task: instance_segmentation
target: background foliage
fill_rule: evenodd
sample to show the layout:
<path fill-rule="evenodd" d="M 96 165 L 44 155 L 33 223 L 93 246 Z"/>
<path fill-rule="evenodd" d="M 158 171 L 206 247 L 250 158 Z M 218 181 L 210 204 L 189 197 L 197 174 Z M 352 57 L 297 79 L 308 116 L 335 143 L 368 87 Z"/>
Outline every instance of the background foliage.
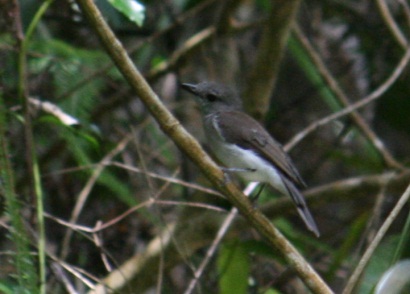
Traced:
<path fill-rule="evenodd" d="M 0 67 L 0 192 L 2 208 L 0 218 L 0 291 L 7 293 L 32 293 L 46 289 L 50 293 L 84 293 L 103 283 L 122 293 L 143 293 L 150 290 L 166 293 L 183 293 L 193 281 L 193 273 L 206 257 L 208 248 L 232 206 L 208 184 L 198 170 L 163 133 L 112 63 L 78 5 L 72 1 L 24 1 L 1 2 Z M 241 92 L 248 112 L 260 120 L 281 143 L 288 143 L 296 134 L 305 135 L 289 152 L 309 186 L 306 194 L 322 234 L 318 240 L 305 229 L 288 200 L 266 188 L 255 205 L 263 211 L 298 249 L 336 293 L 342 292 L 358 262 L 409 183 L 410 110 L 408 69 L 398 64 L 406 54 L 410 21 L 410 10 L 405 1 L 344 1 L 293 1 L 292 11 L 285 11 L 282 1 L 144 1 L 146 19 L 140 28 L 106 2 L 98 0 L 98 6 L 137 66 L 163 102 L 207 148 L 195 102 L 179 89 L 179 83 L 213 80 L 228 84 Z M 282 258 L 237 215 L 198 281 L 194 293 L 306 293 L 306 288 Z M 374 288 L 382 273 L 399 260 L 408 258 L 408 203 L 395 219 L 357 285 L 356 292 L 369 293 Z M 355 114 L 332 120 L 308 134 L 304 131 L 307 126 L 368 96 L 400 69 L 399 76 L 382 94 Z M 130 283 L 115 285 L 125 276 L 129 276 Z"/>

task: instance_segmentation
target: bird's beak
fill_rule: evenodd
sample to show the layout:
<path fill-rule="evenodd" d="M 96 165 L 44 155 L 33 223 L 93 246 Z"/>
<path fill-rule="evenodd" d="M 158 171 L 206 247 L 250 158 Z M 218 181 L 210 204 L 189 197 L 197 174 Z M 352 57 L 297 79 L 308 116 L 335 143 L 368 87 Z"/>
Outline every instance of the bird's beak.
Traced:
<path fill-rule="evenodd" d="M 195 95 L 198 95 L 197 90 L 197 85 L 186 83 L 182 83 L 181 86 L 183 89 Z"/>

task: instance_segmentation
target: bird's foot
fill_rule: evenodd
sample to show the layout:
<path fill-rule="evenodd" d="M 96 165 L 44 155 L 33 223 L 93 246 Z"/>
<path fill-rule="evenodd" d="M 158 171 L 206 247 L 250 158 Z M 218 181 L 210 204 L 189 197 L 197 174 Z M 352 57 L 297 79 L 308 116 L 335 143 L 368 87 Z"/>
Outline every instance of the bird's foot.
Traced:
<path fill-rule="evenodd" d="M 224 182 L 223 180 L 224 185 L 225 185 L 231 182 L 232 181 L 229 175 L 229 173 L 228 173 L 223 169 L 225 168 L 221 168 L 221 169 L 223 172 L 224 178 Z"/>
<path fill-rule="evenodd" d="M 259 189 L 255 195 L 250 195 L 249 198 L 252 203 L 255 204 L 261 193 L 265 187 L 265 183 L 261 183 L 263 184 L 260 184 L 260 188 Z"/>

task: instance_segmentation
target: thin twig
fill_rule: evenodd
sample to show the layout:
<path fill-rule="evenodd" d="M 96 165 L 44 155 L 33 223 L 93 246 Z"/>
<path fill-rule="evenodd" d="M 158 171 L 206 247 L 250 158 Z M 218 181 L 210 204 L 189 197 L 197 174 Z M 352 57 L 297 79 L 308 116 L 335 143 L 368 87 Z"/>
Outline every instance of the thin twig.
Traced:
<path fill-rule="evenodd" d="M 149 172 L 144 171 L 136 167 L 127 165 L 123 163 L 119 162 L 112 162 L 111 165 L 120 167 L 134 172 L 141 173 L 145 173 L 149 176 L 153 178 L 159 179 L 165 181 L 183 186 L 192 189 L 209 194 L 225 198 L 222 194 L 217 191 L 213 189 L 207 188 L 203 186 L 196 184 L 190 183 L 176 178 L 163 176 L 159 175 L 155 173 Z"/>
<path fill-rule="evenodd" d="M 342 293 L 345 294 L 350 294 L 354 289 L 358 280 L 369 261 L 375 250 L 380 243 L 382 239 L 385 235 L 391 225 L 396 218 L 403 207 L 408 201 L 410 197 L 410 185 L 409 185 L 383 224 L 380 228 L 373 241 L 369 246 L 361 259 L 358 264 L 355 270 L 351 276 L 345 288 Z"/>
<path fill-rule="evenodd" d="M 119 142 L 116 147 L 103 158 L 96 168 L 84 187 L 80 193 L 75 206 L 71 214 L 70 223 L 74 223 L 77 221 L 80 214 L 83 208 L 91 190 L 96 182 L 98 178 L 103 171 L 106 166 L 118 153 L 122 152 L 128 143 L 132 139 L 132 135 L 128 135 Z M 61 258 L 63 260 L 67 257 L 70 248 L 69 245 L 73 231 L 70 229 L 68 229 L 64 237 L 62 245 Z"/>
<path fill-rule="evenodd" d="M 218 231 L 215 238 L 208 249 L 204 258 L 201 263 L 197 269 L 194 273 L 194 277 L 191 280 L 187 288 L 183 294 L 191 294 L 194 290 L 197 283 L 202 275 L 206 267 L 215 253 L 219 245 L 229 228 L 238 213 L 238 211 L 234 206 L 226 217 L 223 222 Z"/>
<path fill-rule="evenodd" d="M 197 208 L 201 208 L 218 212 L 227 212 L 224 209 L 204 203 L 188 202 L 180 201 L 162 200 L 158 200 L 148 199 L 148 200 L 133 207 L 116 217 L 107 222 L 96 227 L 92 228 L 85 226 L 76 224 L 63 220 L 52 215 L 44 211 L 44 216 L 54 221 L 75 231 L 80 231 L 88 233 L 96 233 L 116 224 L 121 221 L 134 212 L 144 207 L 148 207 L 154 204 L 161 205 L 168 205 L 180 207 L 181 206 L 187 206 Z"/>
<path fill-rule="evenodd" d="M 209 188 L 196 184 L 184 181 L 176 178 L 164 176 L 151 172 L 146 172 L 142 170 L 137 167 L 128 165 L 121 162 L 114 161 L 112 162 L 106 163 L 106 166 L 114 166 L 126 169 L 133 172 L 145 174 L 144 173 L 153 178 L 172 183 L 176 184 L 192 189 L 212 195 L 220 197 L 225 198 L 221 193 L 213 189 Z M 58 171 L 51 172 L 46 174 L 42 176 L 48 176 L 69 173 L 80 171 L 88 169 L 92 169 L 96 168 L 99 164 L 92 164 L 76 167 L 68 168 Z"/>
<path fill-rule="evenodd" d="M 296 145 L 305 137 L 317 129 L 321 126 L 328 124 L 330 122 L 346 115 L 352 114 L 352 113 L 360 108 L 365 106 L 370 103 L 379 98 L 389 89 L 400 76 L 408 64 L 410 60 L 410 48 L 408 48 L 397 66 L 393 72 L 386 81 L 382 84 L 374 91 L 370 94 L 364 98 L 354 103 L 347 106 L 342 110 L 319 120 L 313 123 L 300 132 L 295 136 L 286 144 L 286 148 L 292 148 Z M 385 150 L 382 142 L 378 138 L 374 136 L 372 139 L 373 143 L 378 150 Z M 383 152 L 389 159 L 392 155 L 386 155 L 384 151 Z"/>
<path fill-rule="evenodd" d="M 110 263 L 109 262 L 107 255 L 104 250 L 101 250 L 100 256 L 101 254 L 101 259 L 104 265 L 106 270 L 110 273 L 113 269 Z M 93 233 L 92 237 L 94 241 L 95 246 L 98 248 L 103 248 L 103 242 L 101 239 L 100 235 L 97 233 Z M 99 232 L 102 224 L 102 221 L 97 221 L 95 228 Z"/>
<path fill-rule="evenodd" d="M 199 279 L 202 275 L 206 266 L 208 265 L 211 259 L 215 255 L 216 250 L 223 238 L 226 234 L 233 221 L 238 214 L 238 210 L 234 207 L 226 217 L 216 235 L 216 236 L 208 250 L 205 257 L 198 268 L 194 273 L 194 277 L 190 282 L 188 287 L 184 293 L 185 294 L 191 294 L 194 289 Z M 252 182 L 247 187 L 244 191 L 245 195 L 249 196 L 256 187 L 258 183 Z"/>
<path fill-rule="evenodd" d="M 184 24 L 185 21 L 193 17 L 217 0 L 206 0 L 208 1 L 203 1 L 191 9 L 180 15 L 176 18 L 174 22 L 162 30 L 158 31 L 153 34 L 127 50 L 130 55 L 134 53 L 138 50 L 147 45 L 152 43 L 164 35 L 168 33 L 177 27 Z M 85 77 L 79 82 L 75 84 L 67 91 L 58 97 L 57 96 L 57 101 L 67 98 L 80 89 L 96 78 L 105 74 L 106 72 L 114 67 L 112 61 L 104 65 L 103 65 L 97 70 Z"/>
<path fill-rule="evenodd" d="M 99 37 L 103 45 L 124 77 L 161 127 L 161 128 L 175 143 L 201 170 L 214 185 L 219 190 L 225 195 L 252 227 L 256 229 L 266 240 L 269 244 L 277 249 L 279 254 L 295 269 L 295 271 L 309 289 L 315 293 L 334 293 L 311 266 L 296 249 L 259 210 L 255 208 L 249 200 L 237 187 L 234 183 L 230 182 L 227 183 L 222 172 L 218 166 L 202 148 L 198 142 L 185 130 L 181 124 L 169 111 L 164 105 L 135 66 L 122 45 L 116 37 L 104 19 L 93 0 L 77 0 L 77 2 Z"/>
<path fill-rule="evenodd" d="M 53 262 L 51 265 L 51 269 L 54 273 L 54 274 L 62 283 L 65 287 L 66 291 L 70 294 L 77 294 L 79 293 L 74 287 L 69 279 L 66 275 L 61 266 L 61 265 L 56 262 Z"/>
<path fill-rule="evenodd" d="M 147 80 L 152 80 L 161 76 L 167 72 L 175 66 L 181 59 L 183 57 L 203 43 L 216 33 L 216 29 L 212 26 L 204 29 L 199 32 L 190 38 L 184 43 L 182 47 L 181 47 L 172 54 L 171 57 L 165 60 L 149 71 L 145 76 Z"/>
<path fill-rule="evenodd" d="M 406 38 L 399 27 L 391 14 L 388 6 L 385 0 L 376 0 L 377 5 L 382 16 L 387 26 L 401 47 L 405 49 L 407 48 L 408 42 Z"/>
<path fill-rule="evenodd" d="M 301 29 L 297 26 L 294 26 L 294 31 L 298 39 L 304 47 L 309 56 L 324 80 L 328 86 L 339 100 L 341 104 L 346 107 L 350 107 L 350 102 L 347 96 L 339 86 L 336 80 L 332 75 L 319 55 L 310 43 L 307 37 L 303 33 Z M 382 157 L 384 161 L 388 166 L 396 168 L 403 169 L 402 165 L 394 159 L 394 158 L 386 148 L 381 140 L 377 136 L 360 114 L 353 110 L 348 112 L 350 116 L 359 129 L 363 134 L 373 145 Z"/>
<path fill-rule="evenodd" d="M 408 26 L 410 27 L 410 8 L 407 2 L 405 1 L 407 0 L 398 0 L 401 5 L 403 6 L 405 17 L 406 17 L 407 25 Z"/>
<path fill-rule="evenodd" d="M 83 284 L 92 289 L 94 288 L 94 284 L 89 280 L 98 281 L 98 278 L 92 275 L 81 268 L 76 267 L 69 264 L 59 259 L 54 255 L 48 252 L 47 254 L 49 258 L 53 260 L 70 273 L 75 277 L 80 280 Z M 87 276 L 88 278 L 85 277 Z"/>

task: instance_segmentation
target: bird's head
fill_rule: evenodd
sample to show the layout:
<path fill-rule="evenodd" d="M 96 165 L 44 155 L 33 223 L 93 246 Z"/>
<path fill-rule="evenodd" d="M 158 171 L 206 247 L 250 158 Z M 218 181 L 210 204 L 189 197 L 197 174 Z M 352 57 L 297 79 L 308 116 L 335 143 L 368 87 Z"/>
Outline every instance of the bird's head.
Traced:
<path fill-rule="evenodd" d="M 213 82 L 202 82 L 198 84 L 191 84 L 185 83 L 181 84 L 182 88 L 195 95 L 201 106 L 201 110 L 202 110 L 204 114 L 208 114 L 220 111 L 242 110 L 242 103 L 239 97 L 236 92 L 229 88 L 223 85 Z"/>

